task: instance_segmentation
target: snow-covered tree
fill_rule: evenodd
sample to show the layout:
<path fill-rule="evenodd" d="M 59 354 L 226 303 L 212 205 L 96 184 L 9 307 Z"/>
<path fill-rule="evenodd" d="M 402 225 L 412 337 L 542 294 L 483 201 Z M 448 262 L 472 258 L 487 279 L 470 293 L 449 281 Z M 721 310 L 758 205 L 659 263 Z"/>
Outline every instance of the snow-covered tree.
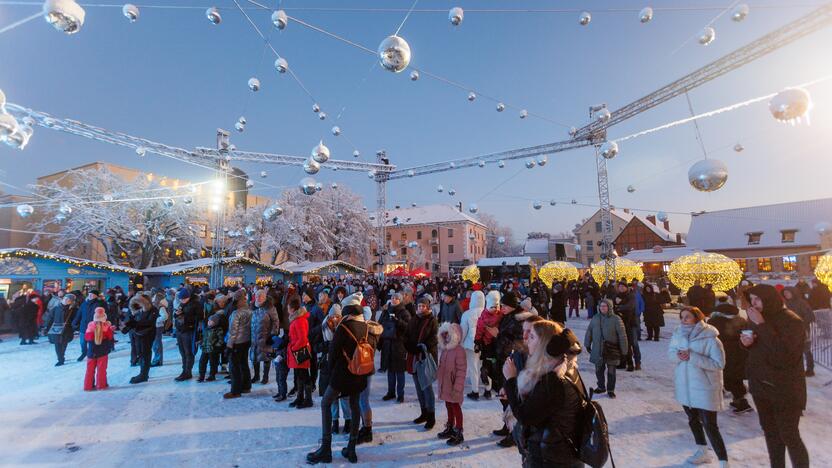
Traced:
<path fill-rule="evenodd" d="M 286 213 L 284 208 L 284 214 L 271 221 L 264 219 L 263 213 L 269 206 L 252 206 L 245 208 L 239 206 L 226 216 L 225 230 L 225 248 L 230 252 L 244 251 L 246 256 L 270 263 L 275 263 L 283 252 L 288 260 L 299 261 L 305 259 L 310 247 L 303 239 L 295 223 L 297 218 L 296 212 Z"/>
<path fill-rule="evenodd" d="M 480 213 L 478 216 L 481 222 L 486 225 L 487 230 L 486 233 L 486 251 L 489 257 L 496 257 L 509 256 L 516 252 L 513 235 L 511 228 L 500 224 L 494 216 L 486 213 Z M 497 241 L 502 237 L 506 241 L 503 243 Z"/>
<path fill-rule="evenodd" d="M 57 180 L 33 187 L 46 202 L 36 207 L 39 215 L 32 225 L 33 230 L 53 232 L 48 238 L 54 251 L 70 253 L 93 248 L 92 241 L 98 244 L 109 262 L 129 265 L 139 269 L 165 263 L 178 252 L 184 257 L 195 255 L 205 245 L 199 235 L 201 228 L 198 217 L 197 201 L 187 188 L 166 187 L 143 176 L 131 181 L 125 180 L 103 167 L 94 169 L 72 170 Z M 44 240 L 44 235 L 36 235 L 30 244 L 37 245 Z"/>

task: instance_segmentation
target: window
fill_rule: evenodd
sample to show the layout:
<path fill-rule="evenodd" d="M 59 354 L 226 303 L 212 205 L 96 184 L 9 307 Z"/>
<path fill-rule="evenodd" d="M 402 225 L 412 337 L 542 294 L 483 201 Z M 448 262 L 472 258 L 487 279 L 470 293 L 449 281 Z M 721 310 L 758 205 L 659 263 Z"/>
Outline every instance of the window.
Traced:
<path fill-rule="evenodd" d="M 449 228 L 448 231 L 448 237 L 451 238 L 453 237 L 453 232 L 454 232 L 452 228 Z"/>
<path fill-rule="evenodd" d="M 400 236 L 400 238 L 402 241 L 406 241 L 407 240 L 407 236 L 406 232 L 402 232 Z"/>
<path fill-rule="evenodd" d="M 592 240 L 587 240 L 586 243 L 586 249 L 589 253 L 590 252 L 594 251 L 594 245 Z"/>
<path fill-rule="evenodd" d="M 813 272 L 815 270 L 819 261 L 819 256 L 817 255 L 811 255 L 809 258 L 810 264 L 810 268 Z"/>
<path fill-rule="evenodd" d="M 422 238 L 422 231 L 417 231 L 417 240 L 421 240 Z"/>
<path fill-rule="evenodd" d="M 782 230 L 781 233 L 781 243 L 794 243 L 795 241 L 795 235 L 797 231 L 795 230 Z"/>
<path fill-rule="evenodd" d="M 782 256 L 783 268 L 784 271 L 795 271 L 797 266 L 797 261 L 796 256 L 792 255 L 788 256 Z"/>
<path fill-rule="evenodd" d="M 448 252 L 449 254 L 453 254 L 454 252 L 454 246 L 453 244 L 449 244 L 448 247 Z"/>
<path fill-rule="evenodd" d="M 198 232 L 198 236 L 201 238 L 206 238 L 207 236 L 207 226 L 202 224 L 197 224 Z"/>
<path fill-rule="evenodd" d="M 761 272 L 771 272 L 772 270 L 772 266 L 771 259 L 769 258 L 759 258 L 758 260 L 757 258 L 757 263 L 758 271 Z"/>
<path fill-rule="evenodd" d="M 747 233 L 748 239 L 748 245 L 756 245 L 760 244 L 761 237 L 763 233 L 761 232 L 750 232 L 752 233 Z"/>
<path fill-rule="evenodd" d="M 438 254 L 439 252 L 438 247 L 437 245 L 433 245 L 432 248 L 432 253 L 434 254 Z"/>
<path fill-rule="evenodd" d="M 386 235 L 386 239 L 388 242 L 391 241 L 392 237 L 391 238 L 391 233 L 388 232 Z"/>
<path fill-rule="evenodd" d="M 596 233 L 600 233 L 603 231 L 602 222 L 600 221 L 596 222 L 595 223 L 595 231 Z"/>
<path fill-rule="evenodd" d="M 438 234 L 438 231 L 435 229 L 433 229 L 431 234 L 432 238 L 436 238 Z"/>
<path fill-rule="evenodd" d="M 738 265 L 742 272 L 747 272 L 747 260 L 743 259 L 735 259 L 735 261 Z"/>
<path fill-rule="evenodd" d="M 406 256 L 407 254 L 407 248 L 405 247 L 401 247 L 401 252 L 400 252 L 402 256 Z"/>

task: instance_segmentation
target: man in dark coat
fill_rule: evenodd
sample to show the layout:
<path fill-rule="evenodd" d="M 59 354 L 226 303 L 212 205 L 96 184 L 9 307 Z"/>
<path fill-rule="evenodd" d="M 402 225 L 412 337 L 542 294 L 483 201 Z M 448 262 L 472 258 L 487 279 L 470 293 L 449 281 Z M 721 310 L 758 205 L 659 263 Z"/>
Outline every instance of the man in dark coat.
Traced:
<path fill-rule="evenodd" d="M 803 363 L 803 354 L 805 339 L 804 324 L 798 315 L 784 307 L 781 297 L 773 286 L 760 284 L 746 290 L 745 294 L 750 306 L 747 311 L 753 335 L 742 334 L 741 342 L 749 351 L 747 366 L 749 388 L 759 415 L 760 424 L 763 431 L 772 467 L 785 467 L 785 453 L 787 449 L 793 467 L 809 467 L 809 455 L 799 433 L 799 421 L 807 402 L 806 384 Z"/>
<path fill-rule="evenodd" d="M 555 282 L 552 287 L 551 305 L 550 316 L 551 320 L 565 324 L 567 319 L 566 312 L 566 306 L 567 298 L 563 283 Z"/>
<path fill-rule="evenodd" d="M 799 290 L 795 287 L 786 287 L 782 292 L 786 307 L 796 313 L 803 321 L 805 332 L 806 342 L 804 348 L 804 357 L 807 377 L 814 376 L 814 357 L 811 348 L 811 324 L 815 322 L 815 314 L 809 303 L 804 299 Z"/>
<path fill-rule="evenodd" d="M 725 366 L 723 370 L 724 388 L 732 393 L 733 399 L 730 405 L 735 413 L 743 413 L 753 410 L 745 398 L 747 391 L 744 381 L 746 374 L 747 349 L 739 342 L 742 331 L 750 328 L 748 321 L 739 315 L 739 309 L 728 302 L 728 296 L 724 295 L 718 298 L 718 303 L 707 322 L 719 331 L 718 339 L 722 342 L 726 357 Z"/>
<path fill-rule="evenodd" d="M 439 324 L 449 322 L 459 324 L 463 312 L 457 299 L 455 290 L 450 288 L 444 291 L 443 291 L 439 314 L 438 313 Z"/>
<path fill-rule="evenodd" d="M 81 305 L 73 320 L 73 328 L 81 334 L 79 336 L 80 340 L 81 354 L 77 359 L 79 362 L 84 360 L 87 356 L 87 343 L 84 337 L 84 333 L 89 323 L 93 321 L 94 312 L 97 307 L 102 307 L 107 311 L 107 305 L 105 301 L 99 298 L 100 292 L 96 290 L 92 290 L 88 295 Z"/>
<path fill-rule="evenodd" d="M 382 340 L 383 357 L 387 361 L 383 364 L 387 372 L 388 387 L 387 392 L 382 399 L 386 401 L 396 398 L 399 403 L 404 401 L 405 372 L 407 365 L 407 352 L 405 348 L 405 341 L 409 323 L 412 317 L 402 301 L 401 294 L 396 293 L 380 316 L 379 323 L 383 326 Z"/>
<path fill-rule="evenodd" d="M 628 352 L 626 358 L 619 364 L 618 369 L 626 369 L 629 373 L 635 370 L 634 363 L 640 370 L 641 356 L 640 349 L 637 338 L 638 338 L 637 331 L 638 324 L 636 314 L 636 296 L 630 292 L 628 285 L 624 282 L 620 282 L 617 287 L 618 294 L 615 299 L 615 312 L 623 321 L 627 335 L 628 345 Z"/>
<path fill-rule="evenodd" d="M 195 334 L 197 326 L 197 317 L 202 311 L 203 307 L 198 295 L 192 294 L 190 290 L 186 288 L 182 288 L 177 294 L 179 301 L 179 308 L 175 311 L 174 320 L 177 336 L 177 342 L 182 362 L 182 372 L 175 379 L 175 381 L 184 381 L 192 378 L 192 373 L 194 362 L 194 352 Z"/>
<path fill-rule="evenodd" d="M 809 294 L 808 301 L 813 310 L 828 309 L 830 308 L 830 299 L 832 296 L 827 286 L 816 278 L 812 280 L 812 288 Z"/>
<path fill-rule="evenodd" d="M 137 343 L 140 371 L 139 375 L 135 376 L 130 379 L 130 383 L 133 384 L 148 381 L 149 371 L 152 355 L 152 344 L 154 340 L 156 331 L 156 321 L 158 317 L 158 311 L 152 304 L 150 299 L 142 294 L 136 294 L 129 302 L 130 313 L 124 324 L 123 332 L 126 333 L 132 331 Z"/>
<path fill-rule="evenodd" d="M 701 310 L 707 317 L 714 309 L 716 302 L 716 296 L 712 284 L 706 284 L 704 289 L 703 296 L 703 302 Z"/>
<path fill-rule="evenodd" d="M 704 312 L 705 294 L 705 290 L 700 284 L 698 280 L 689 288 L 686 295 L 688 301 L 688 305 L 692 307 L 697 307 Z"/>

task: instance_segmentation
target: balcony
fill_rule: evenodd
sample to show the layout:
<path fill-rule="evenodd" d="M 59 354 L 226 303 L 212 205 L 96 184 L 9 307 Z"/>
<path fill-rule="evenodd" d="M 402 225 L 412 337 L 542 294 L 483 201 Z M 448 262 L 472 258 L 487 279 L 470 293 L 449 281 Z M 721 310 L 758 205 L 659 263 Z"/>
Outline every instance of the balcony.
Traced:
<path fill-rule="evenodd" d="M 429 244 L 432 245 L 438 245 L 439 243 L 439 239 L 437 238 L 432 238 L 429 240 Z"/>

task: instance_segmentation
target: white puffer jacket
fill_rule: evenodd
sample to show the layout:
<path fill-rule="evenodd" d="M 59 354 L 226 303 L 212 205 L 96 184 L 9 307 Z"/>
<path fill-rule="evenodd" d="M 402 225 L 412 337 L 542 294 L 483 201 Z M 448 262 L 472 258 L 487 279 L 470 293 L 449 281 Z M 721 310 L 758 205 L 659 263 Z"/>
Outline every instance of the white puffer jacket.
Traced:
<path fill-rule="evenodd" d="M 685 332 L 682 326 L 678 327 L 673 333 L 668 350 L 669 359 L 676 364 L 675 371 L 675 399 L 684 406 L 712 411 L 720 411 L 724 408 L 723 393 L 723 380 L 722 371 L 725 365 L 725 354 L 722 343 L 718 338 L 719 333 L 716 328 L 700 320 L 692 329 L 689 336 L 685 336 Z M 683 361 L 678 358 L 677 352 L 685 349 L 689 350 L 690 356 L 689 361 Z"/>
<path fill-rule="evenodd" d="M 485 306 L 485 297 L 483 292 L 479 291 L 474 291 L 471 297 L 468 310 L 463 313 L 460 320 L 460 324 L 462 331 L 461 344 L 464 349 L 474 351 L 474 340 L 476 333 L 477 323 L 482 312 Z"/>

